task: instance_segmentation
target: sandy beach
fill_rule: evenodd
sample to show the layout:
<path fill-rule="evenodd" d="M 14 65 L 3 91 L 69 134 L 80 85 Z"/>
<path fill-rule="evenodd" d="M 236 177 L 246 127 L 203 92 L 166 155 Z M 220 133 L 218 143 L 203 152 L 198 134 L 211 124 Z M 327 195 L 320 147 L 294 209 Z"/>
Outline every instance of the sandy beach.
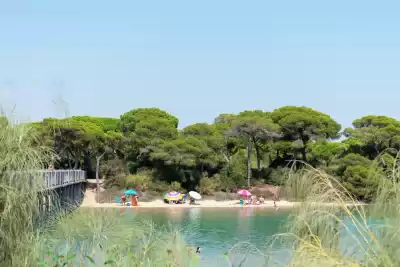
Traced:
<path fill-rule="evenodd" d="M 164 203 L 161 199 L 148 202 L 139 202 L 139 206 L 124 206 L 118 203 L 97 203 L 95 199 L 95 192 L 87 190 L 85 194 L 85 197 L 81 207 L 102 208 L 171 208 L 172 206 L 175 208 L 192 208 L 196 207 L 203 208 L 238 208 L 242 207 L 238 202 L 238 200 L 226 201 L 204 200 L 200 200 L 196 202 L 196 205 L 189 205 L 189 203 L 181 204 L 168 204 Z M 278 208 L 292 208 L 297 205 L 301 205 L 301 202 L 291 202 L 282 200 L 276 202 Z M 274 201 L 270 200 L 266 200 L 264 204 L 260 205 L 243 205 L 248 207 L 265 208 L 274 209 Z M 330 203 L 314 203 L 317 205 L 334 205 L 336 204 Z M 354 203 L 349 203 L 348 206 L 354 206 Z M 365 205 L 360 203 L 359 205 Z"/>
<path fill-rule="evenodd" d="M 167 204 L 162 200 L 156 200 L 149 202 L 139 202 L 139 206 L 124 206 L 120 204 L 114 203 L 97 203 L 95 199 L 96 193 L 88 189 L 85 193 L 85 197 L 81 207 L 104 208 L 138 208 L 142 207 L 149 208 L 168 208 L 172 206 L 177 207 L 185 208 L 202 207 L 215 208 L 219 207 L 223 208 L 227 208 L 242 207 L 238 204 L 238 200 L 228 201 L 202 200 L 197 201 L 197 205 L 189 205 L 189 203 L 181 204 Z M 292 207 L 297 203 L 285 201 L 276 201 L 277 205 L 281 208 L 288 207 Z M 264 204 L 260 205 L 248 205 L 254 207 L 274 208 L 274 201 L 270 201 L 266 200 Z"/>

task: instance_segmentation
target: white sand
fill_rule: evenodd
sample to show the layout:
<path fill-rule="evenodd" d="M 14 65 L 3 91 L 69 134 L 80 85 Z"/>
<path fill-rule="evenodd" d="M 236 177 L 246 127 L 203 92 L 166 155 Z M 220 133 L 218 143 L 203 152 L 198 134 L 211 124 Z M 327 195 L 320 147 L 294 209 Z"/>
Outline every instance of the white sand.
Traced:
<path fill-rule="evenodd" d="M 151 208 L 176 207 L 206 207 L 213 208 L 220 207 L 224 208 L 237 207 L 242 207 L 238 204 L 238 200 L 228 201 L 202 200 L 196 201 L 196 205 L 189 205 L 189 203 L 181 204 L 167 204 L 162 200 L 156 200 L 149 202 L 140 202 L 139 198 L 139 206 L 122 206 L 121 204 L 113 203 L 97 203 L 95 199 L 96 193 L 88 189 L 85 193 L 85 197 L 81 207 L 106 208 L 114 207 L 119 208 L 138 208 L 142 207 Z M 285 201 L 276 201 L 278 207 L 292 207 L 296 203 Z M 265 201 L 265 203 L 261 205 L 248 205 L 255 207 L 265 207 L 274 208 L 274 201 Z"/>
<path fill-rule="evenodd" d="M 160 200 L 156 200 L 149 202 L 140 202 L 139 198 L 139 206 L 123 206 L 118 203 L 97 203 L 95 199 L 96 193 L 87 189 L 84 200 L 81 206 L 83 207 L 102 208 L 161 208 L 190 208 L 196 207 L 209 208 L 229 208 L 242 207 L 238 202 L 238 200 L 228 201 L 202 200 L 196 201 L 196 205 L 189 205 L 189 203 L 181 204 L 167 204 Z M 280 208 L 291 208 L 296 205 L 300 205 L 300 202 L 291 202 L 281 200 L 283 201 L 276 201 L 277 207 Z M 260 205 L 243 205 L 245 206 L 261 208 L 274 208 L 274 201 L 266 200 L 264 204 Z M 336 205 L 331 203 L 325 203 L 322 205 Z M 349 205 L 354 205 L 354 203 L 349 203 Z M 315 203 L 316 205 L 319 203 Z"/>

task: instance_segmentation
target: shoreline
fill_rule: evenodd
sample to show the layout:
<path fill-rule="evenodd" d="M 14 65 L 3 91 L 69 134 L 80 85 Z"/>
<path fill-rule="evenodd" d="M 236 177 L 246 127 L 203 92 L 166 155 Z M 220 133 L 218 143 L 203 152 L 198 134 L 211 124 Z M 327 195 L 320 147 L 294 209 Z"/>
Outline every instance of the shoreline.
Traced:
<path fill-rule="evenodd" d="M 266 200 L 264 204 L 256 205 L 240 205 L 237 200 L 220 201 L 212 200 L 202 200 L 196 201 L 196 205 L 190 205 L 189 203 L 181 204 L 168 204 L 161 200 L 156 200 L 148 202 L 139 202 L 139 206 L 124 206 L 119 203 L 96 203 L 95 196 L 94 192 L 86 191 L 84 201 L 80 207 L 89 208 L 175 208 L 179 209 L 190 208 L 229 208 L 227 209 L 236 208 L 244 208 L 248 207 L 262 209 L 275 209 L 273 200 Z M 304 202 L 293 202 L 282 200 L 280 201 L 275 201 L 278 209 L 288 209 L 300 206 Z M 336 206 L 341 207 L 336 203 L 312 203 L 313 205 L 332 206 Z M 346 206 L 363 206 L 368 204 L 360 203 L 350 203 Z"/>
<path fill-rule="evenodd" d="M 90 203 L 92 204 L 84 203 L 80 207 L 97 208 L 243 208 L 247 207 L 275 209 L 272 201 L 265 201 L 265 203 L 260 205 L 243 205 L 237 204 L 237 201 L 222 201 L 208 200 L 198 201 L 196 205 L 191 205 L 187 203 L 183 204 L 169 204 L 165 203 L 161 200 L 156 200 L 149 202 L 139 202 L 139 206 L 124 206 L 120 204 L 114 203 Z M 292 208 L 298 203 L 283 201 L 276 201 L 277 205 L 279 209 L 284 208 Z"/>

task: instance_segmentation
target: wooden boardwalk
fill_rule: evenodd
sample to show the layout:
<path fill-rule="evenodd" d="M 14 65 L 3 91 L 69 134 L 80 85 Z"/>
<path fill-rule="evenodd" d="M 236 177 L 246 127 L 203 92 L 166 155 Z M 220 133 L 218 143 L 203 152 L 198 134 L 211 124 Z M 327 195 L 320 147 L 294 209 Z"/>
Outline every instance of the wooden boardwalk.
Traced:
<path fill-rule="evenodd" d="M 44 170 L 42 171 L 36 171 L 43 175 L 44 182 L 44 186 L 43 189 L 46 190 L 52 190 L 57 188 L 64 187 L 75 184 L 80 183 L 84 183 L 86 180 L 86 175 L 85 171 L 81 170 Z"/>

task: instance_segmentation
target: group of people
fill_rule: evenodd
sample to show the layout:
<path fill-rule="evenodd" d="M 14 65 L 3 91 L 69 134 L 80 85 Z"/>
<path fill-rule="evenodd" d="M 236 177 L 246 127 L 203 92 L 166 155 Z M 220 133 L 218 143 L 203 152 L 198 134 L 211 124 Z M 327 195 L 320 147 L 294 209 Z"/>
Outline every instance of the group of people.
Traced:
<path fill-rule="evenodd" d="M 258 197 L 254 195 L 247 199 L 247 203 L 246 201 L 245 203 L 243 199 L 240 200 L 240 204 L 243 205 L 243 204 L 248 205 L 246 204 L 257 205 L 264 204 L 265 202 L 265 200 L 263 196 L 262 196 L 258 198 L 256 198 Z"/>
<path fill-rule="evenodd" d="M 168 204 L 185 204 L 186 202 L 187 197 L 189 197 L 189 205 L 195 205 L 195 199 L 187 194 L 184 194 L 181 199 L 177 200 L 168 200 L 168 199 L 164 197 L 164 202 Z"/>
<path fill-rule="evenodd" d="M 121 204 L 124 206 L 128 204 L 129 203 L 131 203 L 132 206 L 138 206 L 139 197 L 137 195 L 133 195 L 131 196 L 131 200 L 127 202 L 127 197 L 125 194 L 121 196 Z"/>
<path fill-rule="evenodd" d="M 262 196 L 257 199 L 257 196 L 254 195 L 252 196 L 245 203 L 243 199 L 240 200 L 239 204 L 242 205 L 260 205 L 265 203 L 265 200 L 263 196 Z M 274 201 L 274 207 L 277 211 L 279 209 L 276 203 L 276 201 Z"/>

